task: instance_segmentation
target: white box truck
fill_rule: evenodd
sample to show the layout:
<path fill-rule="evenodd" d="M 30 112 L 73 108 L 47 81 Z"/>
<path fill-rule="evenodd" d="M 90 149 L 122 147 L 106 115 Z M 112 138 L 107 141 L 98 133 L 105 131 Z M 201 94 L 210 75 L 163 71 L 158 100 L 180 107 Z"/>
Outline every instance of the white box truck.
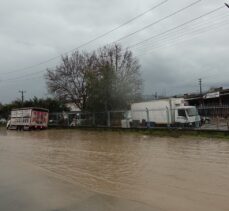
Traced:
<path fill-rule="evenodd" d="M 27 130 L 34 129 L 46 129 L 48 126 L 48 122 L 49 112 L 48 110 L 43 108 L 38 108 L 33 107 L 29 108 L 26 108 L 12 109 L 10 119 L 7 124 L 7 129 Z"/>
<path fill-rule="evenodd" d="M 200 117 L 197 110 L 195 106 L 190 106 L 186 105 L 184 98 L 170 98 L 166 99 L 162 99 L 145 102 L 135 103 L 131 105 L 131 123 L 133 127 L 134 123 L 138 122 L 142 125 L 145 124 L 149 127 L 160 126 L 176 126 L 199 127 L 200 123 Z"/>

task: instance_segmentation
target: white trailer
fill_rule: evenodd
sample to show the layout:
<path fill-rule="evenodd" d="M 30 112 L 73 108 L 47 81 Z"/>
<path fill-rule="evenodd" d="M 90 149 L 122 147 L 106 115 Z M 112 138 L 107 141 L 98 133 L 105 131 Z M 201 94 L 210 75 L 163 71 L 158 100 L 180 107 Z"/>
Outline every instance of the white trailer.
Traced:
<path fill-rule="evenodd" d="M 186 105 L 185 100 L 182 98 L 167 98 L 169 99 L 165 99 L 155 100 L 147 102 L 135 103 L 131 105 L 131 113 L 132 123 L 138 121 L 143 124 L 146 123 L 148 127 L 159 126 L 163 126 L 167 125 L 172 126 L 180 126 L 178 125 L 187 126 L 198 127 L 200 124 L 200 117 L 195 106 L 190 106 Z"/>
<path fill-rule="evenodd" d="M 26 108 L 12 109 L 10 119 L 7 124 L 7 129 L 27 130 L 34 129 L 46 129 L 48 126 L 48 122 L 49 112 L 48 110 L 43 108 L 38 108 L 33 107 L 29 108 Z"/>

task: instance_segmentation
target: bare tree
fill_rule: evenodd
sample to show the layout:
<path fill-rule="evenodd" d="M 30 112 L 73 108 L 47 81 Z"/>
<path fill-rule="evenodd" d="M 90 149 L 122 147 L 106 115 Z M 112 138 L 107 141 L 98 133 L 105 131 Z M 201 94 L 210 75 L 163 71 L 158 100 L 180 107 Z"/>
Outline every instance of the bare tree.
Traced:
<path fill-rule="evenodd" d="M 142 82 L 140 74 L 140 66 L 136 58 L 134 58 L 131 51 L 122 49 L 120 45 L 114 45 L 110 46 L 106 46 L 90 54 L 86 53 L 75 52 L 70 56 L 62 56 L 62 63 L 54 69 L 48 69 L 46 76 L 47 84 L 49 91 L 62 100 L 73 102 L 82 110 L 96 111 L 101 110 L 105 111 L 110 110 L 127 108 L 130 103 L 135 101 L 141 94 L 142 90 Z"/>
<path fill-rule="evenodd" d="M 87 72 L 90 68 L 90 60 L 89 55 L 83 53 L 79 53 L 78 51 L 69 56 L 62 56 L 62 63 L 54 69 L 47 69 L 46 79 L 48 88 L 50 92 L 60 99 L 66 101 L 72 102 L 76 104 L 81 110 L 85 109 L 87 96 L 86 87 L 86 78 Z"/>

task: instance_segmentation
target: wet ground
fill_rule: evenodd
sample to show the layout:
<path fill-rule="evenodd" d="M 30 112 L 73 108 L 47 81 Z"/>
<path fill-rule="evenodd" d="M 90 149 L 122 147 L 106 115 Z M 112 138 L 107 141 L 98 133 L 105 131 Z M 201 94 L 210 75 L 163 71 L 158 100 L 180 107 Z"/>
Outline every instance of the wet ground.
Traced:
<path fill-rule="evenodd" d="M 189 211 L 214 211 L 229 210 L 229 141 L 189 138 L 159 138 L 128 133 L 108 132 L 95 132 L 72 130 L 53 130 L 29 132 L 6 131 L 2 129 L 0 133 L 0 210 L 14 211 L 25 210 L 63 211 L 68 210 L 114 210 Z"/>

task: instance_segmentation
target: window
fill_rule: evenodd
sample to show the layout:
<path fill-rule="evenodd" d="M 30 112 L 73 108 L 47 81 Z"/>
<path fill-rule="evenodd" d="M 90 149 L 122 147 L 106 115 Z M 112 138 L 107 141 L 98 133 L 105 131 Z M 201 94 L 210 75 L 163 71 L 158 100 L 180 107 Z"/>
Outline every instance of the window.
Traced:
<path fill-rule="evenodd" d="M 191 109 L 187 109 L 188 116 L 197 116 L 198 114 L 197 109 L 195 108 L 189 108 Z"/>
<path fill-rule="evenodd" d="M 184 109 L 178 109 L 178 116 L 186 117 L 186 113 Z"/>

